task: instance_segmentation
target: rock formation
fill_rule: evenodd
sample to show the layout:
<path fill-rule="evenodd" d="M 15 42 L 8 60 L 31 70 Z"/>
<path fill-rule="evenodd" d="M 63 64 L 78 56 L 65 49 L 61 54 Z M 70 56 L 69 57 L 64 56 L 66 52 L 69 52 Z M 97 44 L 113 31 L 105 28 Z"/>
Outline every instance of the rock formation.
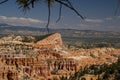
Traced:
<path fill-rule="evenodd" d="M 22 42 L 24 39 L 23 40 L 21 36 L 14 37 L 16 36 L 8 37 L 7 39 L 7 37 L 0 39 L 0 79 L 5 79 L 7 80 L 8 78 L 12 80 L 21 80 L 25 79 L 36 80 L 38 79 L 41 80 L 41 77 L 45 79 L 51 78 L 55 76 L 59 76 L 63 75 L 64 76 L 73 74 L 81 68 L 79 67 L 83 67 L 87 65 L 95 64 L 99 64 L 115 62 L 117 60 L 116 57 L 116 56 L 120 55 L 120 49 L 106 48 L 101 48 L 87 49 L 69 50 L 66 51 L 63 46 L 64 46 L 62 40 L 61 35 L 58 33 L 54 33 L 35 43 L 36 42 Z M 32 40 L 34 39 L 32 36 Z"/>

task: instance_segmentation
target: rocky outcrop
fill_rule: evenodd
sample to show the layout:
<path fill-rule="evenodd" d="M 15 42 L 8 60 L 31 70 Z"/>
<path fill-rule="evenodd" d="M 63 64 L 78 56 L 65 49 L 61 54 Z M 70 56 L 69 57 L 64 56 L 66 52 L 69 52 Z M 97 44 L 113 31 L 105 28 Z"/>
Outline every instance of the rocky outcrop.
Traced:
<path fill-rule="evenodd" d="M 44 39 L 39 41 L 36 43 L 37 47 L 42 48 L 56 48 L 56 49 L 60 48 L 60 46 L 64 45 L 62 43 L 62 39 L 60 34 L 59 33 L 55 33 L 51 35 Z"/>
<path fill-rule="evenodd" d="M 0 79 L 3 80 L 18 80 L 18 73 L 15 66 L 0 66 Z"/>

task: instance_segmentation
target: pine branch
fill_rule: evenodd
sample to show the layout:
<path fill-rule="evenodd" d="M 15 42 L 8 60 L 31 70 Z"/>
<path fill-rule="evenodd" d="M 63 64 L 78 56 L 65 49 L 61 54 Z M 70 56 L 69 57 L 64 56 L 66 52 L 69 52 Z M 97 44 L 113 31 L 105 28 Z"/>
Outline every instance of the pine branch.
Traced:
<path fill-rule="evenodd" d="M 50 5 L 50 0 L 48 0 L 48 21 L 46 26 L 48 34 L 49 32 L 49 26 L 48 28 L 50 21 L 51 12 Z"/>
<path fill-rule="evenodd" d="M 1 1 L 0 4 L 2 4 L 8 1 L 9 0 L 3 0 L 5 1 Z"/>
<path fill-rule="evenodd" d="M 59 17 L 56 22 L 57 23 L 61 18 L 61 16 L 62 4 L 60 4 L 59 13 Z"/>
<path fill-rule="evenodd" d="M 64 2 L 63 2 L 60 0 L 54 0 L 57 2 L 71 9 L 72 10 L 79 16 L 83 19 L 84 19 L 84 17 L 70 4 L 72 3 L 68 3 L 68 4 Z"/>
<path fill-rule="evenodd" d="M 120 0 L 118 0 L 118 3 L 114 13 L 115 17 L 118 12 L 118 10 L 120 6 Z"/>

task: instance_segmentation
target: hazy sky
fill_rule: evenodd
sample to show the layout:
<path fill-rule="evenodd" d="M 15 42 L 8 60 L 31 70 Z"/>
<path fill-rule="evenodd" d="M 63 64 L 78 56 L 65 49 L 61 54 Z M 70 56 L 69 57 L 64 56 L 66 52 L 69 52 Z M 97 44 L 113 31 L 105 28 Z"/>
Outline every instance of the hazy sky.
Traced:
<path fill-rule="evenodd" d="M 58 19 L 58 15 L 59 9 L 58 4 L 53 5 L 52 8 L 51 22 L 49 27 L 52 28 L 64 28 L 69 29 L 90 30 L 94 30 L 111 31 L 120 31 L 120 7 L 116 17 L 115 15 L 114 17 L 114 12 L 117 5 L 118 0 L 70 0 L 73 4 L 73 5 L 78 11 L 80 13 L 87 18 L 84 20 L 83 20 L 74 13 L 74 12 L 67 8 L 63 7 L 62 10 L 62 17 L 61 19 L 57 24 L 56 21 Z M 36 5 L 34 6 L 36 7 L 28 11 L 27 11 L 26 15 L 22 10 L 23 9 L 18 9 L 19 6 L 14 2 L 17 0 L 8 0 L 10 1 L 4 4 L 0 5 L 0 23 L 7 23 L 12 25 L 27 26 L 39 27 L 41 28 L 46 26 L 48 13 L 47 8 L 45 3 L 39 3 Z"/>

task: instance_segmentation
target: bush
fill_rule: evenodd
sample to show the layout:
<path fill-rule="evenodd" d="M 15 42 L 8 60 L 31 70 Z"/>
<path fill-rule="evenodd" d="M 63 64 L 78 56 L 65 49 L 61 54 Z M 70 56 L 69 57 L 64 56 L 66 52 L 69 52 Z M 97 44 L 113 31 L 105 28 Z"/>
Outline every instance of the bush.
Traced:
<path fill-rule="evenodd" d="M 51 72 L 51 74 L 56 74 L 58 71 L 58 69 L 54 68 Z"/>

